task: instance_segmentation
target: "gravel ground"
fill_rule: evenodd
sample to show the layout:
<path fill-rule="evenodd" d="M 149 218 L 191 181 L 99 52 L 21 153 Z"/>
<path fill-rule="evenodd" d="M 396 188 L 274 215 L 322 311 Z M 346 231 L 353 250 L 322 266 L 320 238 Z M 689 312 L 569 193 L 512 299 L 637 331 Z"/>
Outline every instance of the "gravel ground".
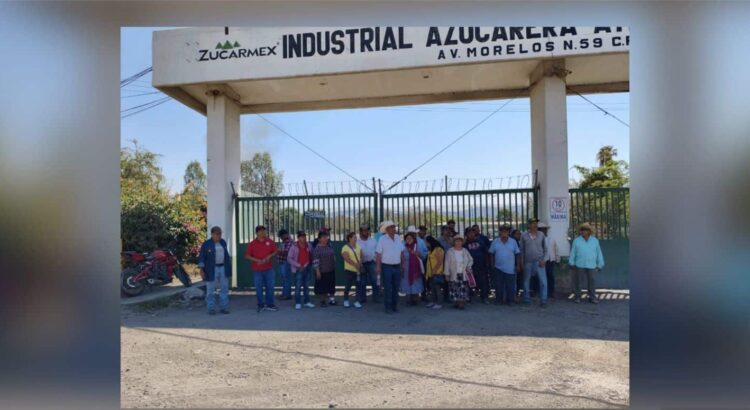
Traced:
<path fill-rule="evenodd" d="M 121 326 L 121 404 L 123 408 L 146 407 L 220 408 L 225 407 L 304 407 L 308 408 L 389 407 L 568 407 L 626 407 L 629 403 L 629 304 L 627 296 L 609 293 L 599 305 L 579 304 L 559 299 L 544 310 L 538 307 L 469 305 L 466 311 L 401 306 L 401 313 L 386 316 L 381 305 L 366 305 L 363 310 L 347 309 L 340 306 L 295 311 L 289 302 L 281 302 L 279 312 L 255 313 L 253 295 L 233 291 L 230 303 L 231 315 L 208 316 L 200 302 L 142 309 L 123 307 Z"/>

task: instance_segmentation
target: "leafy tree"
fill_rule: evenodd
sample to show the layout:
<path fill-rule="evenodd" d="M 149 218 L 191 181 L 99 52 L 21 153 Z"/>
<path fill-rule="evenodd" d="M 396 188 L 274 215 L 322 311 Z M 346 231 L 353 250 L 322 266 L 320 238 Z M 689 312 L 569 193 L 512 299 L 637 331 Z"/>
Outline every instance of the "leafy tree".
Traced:
<path fill-rule="evenodd" d="M 616 148 L 610 145 L 608 145 L 601 148 L 598 152 L 596 156 L 599 166 L 604 166 L 611 161 L 616 157 L 618 153 Z"/>
<path fill-rule="evenodd" d="M 360 225 L 365 223 L 370 225 L 371 231 L 377 228 L 375 220 L 375 216 L 372 209 L 368 208 L 361 208 L 357 213 L 357 220 Z"/>
<path fill-rule="evenodd" d="M 459 221 L 457 216 L 444 215 L 430 208 L 425 208 L 409 206 L 408 208 L 399 208 L 395 209 L 389 208 L 384 208 L 384 219 L 392 219 L 399 227 L 399 229 L 404 230 L 410 225 L 418 226 L 425 225 L 428 229 L 428 235 L 439 235 L 439 226 L 445 223 L 447 219 L 453 219 Z"/>
<path fill-rule="evenodd" d="M 355 226 L 355 219 L 352 217 L 343 213 L 338 213 L 333 215 L 327 215 L 325 219 L 325 223 L 331 230 L 331 239 L 337 241 L 344 240 L 346 234 L 350 232 L 358 232 L 358 226 Z"/>
<path fill-rule="evenodd" d="M 571 197 L 570 208 L 571 221 L 570 234 L 573 238 L 576 234 L 575 229 L 580 222 L 588 222 L 592 224 L 595 230 L 595 234 L 601 238 L 626 238 L 628 234 L 629 208 L 629 192 L 602 190 L 600 191 L 580 192 Z M 576 165 L 575 169 L 580 173 L 582 178 L 577 184 L 577 188 L 615 188 L 626 187 L 629 182 L 628 165 L 626 161 L 616 160 L 617 150 L 613 147 L 608 145 L 601 148 L 596 155 L 598 166 L 590 168 Z"/>
<path fill-rule="evenodd" d="M 581 174 L 582 180 L 577 184 L 579 188 L 599 188 L 622 187 L 627 186 L 629 181 L 628 164 L 625 160 L 614 160 L 617 155 L 617 150 L 613 147 L 608 145 L 601 148 L 598 152 L 596 156 L 599 166 L 591 168 L 575 165 L 574 168 Z"/>
<path fill-rule="evenodd" d="M 277 196 L 281 193 L 283 181 L 283 172 L 275 172 L 272 160 L 268 152 L 254 154 L 251 160 L 245 160 L 241 162 L 241 190 L 247 192 L 268 197 Z"/>
<path fill-rule="evenodd" d="M 206 185 L 206 175 L 198 161 L 191 161 L 186 168 L 184 176 L 184 193 L 190 193 L 198 195 L 205 196 L 207 188 Z"/>
<path fill-rule="evenodd" d="M 509 222 L 513 221 L 515 217 L 513 212 L 509 209 L 507 208 L 503 208 L 499 210 L 498 211 L 497 216 L 497 220 L 501 222 Z"/>
<path fill-rule="evenodd" d="M 142 148 L 134 141 L 134 147 L 121 149 L 121 176 L 120 180 L 121 198 L 121 237 L 124 249 L 142 252 L 150 252 L 156 249 L 172 248 L 181 260 L 195 260 L 200 243 L 206 238 L 206 207 L 205 196 L 187 192 L 180 195 L 170 195 L 163 185 L 164 177 L 158 164 L 158 155 Z"/>
<path fill-rule="evenodd" d="M 297 231 L 302 226 L 301 222 L 302 218 L 300 211 L 292 207 L 280 209 L 279 216 L 279 220 L 281 225 L 291 232 Z"/>
<path fill-rule="evenodd" d="M 147 150 L 141 148 L 138 144 L 137 140 L 132 140 L 133 148 L 125 148 L 121 149 L 120 159 L 121 165 L 121 180 L 127 180 L 139 185 L 155 187 L 159 190 L 163 190 L 164 178 L 161 169 L 158 164 L 158 155 Z"/>

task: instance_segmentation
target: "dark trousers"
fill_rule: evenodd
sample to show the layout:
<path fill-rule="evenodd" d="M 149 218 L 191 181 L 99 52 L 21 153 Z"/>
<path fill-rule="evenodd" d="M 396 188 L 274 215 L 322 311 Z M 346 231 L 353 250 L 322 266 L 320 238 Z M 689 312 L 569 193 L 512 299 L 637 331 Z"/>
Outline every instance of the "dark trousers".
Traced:
<path fill-rule="evenodd" d="M 401 280 L 401 269 L 400 265 L 390 265 L 382 264 L 381 267 L 384 292 L 384 303 L 386 309 L 393 309 L 397 308 L 399 295 L 398 293 Z"/>
<path fill-rule="evenodd" d="M 496 268 L 493 268 L 493 275 L 496 298 L 496 303 L 503 303 L 510 304 L 515 301 L 517 285 L 517 275 L 515 273 L 511 274 L 507 274 Z"/>
<path fill-rule="evenodd" d="M 378 282 L 378 276 L 379 276 L 376 272 L 376 264 L 373 260 L 369 262 L 364 262 L 363 265 L 365 269 L 366 273 L 364 280 L 370 284 L 372 291 L 372 300 L 374 303 L 378 303 L 380 298 L 381 292 L 381 287 Z"/>
<path fill-rule="evenodd" d="M 591 299 L 596 298 L 595 288 L 594 277 L 595 270 L 585 268 L 577 267 L 572 270 L 572 279 L 574 287 L 574 292 L 575 298 L 580 299 L 581 295 L 581 289 L 580 280 L 585 276 L 587 280 L 587 285 L 589 297 Z"/>
<path fill-rule="evenodd" d="M 523 275 L 521 274 L 517 274 L 516 277 L 516 295 L 518 295 L 518 294 L 521 289 L 523 289 Z"/>
<path fill-rule="evenodd" d="M 355 300 L 361 303 L 365 303 L 365 285 L 364 278 L 366 275 L 351 271 L 345 270 L 346 279 L 345 283 L 344 292 L 344 300 L 348 301 L 350 292 L 353 284 L 355 287 Z"/>
<path fill-rule="evenodd" d="M 546 274 L 547 280 L 548 294 L 550 298 L 555 298 L 555 279 L 554 275 L 555 261 L 547 261 L 545 265 Z"/>
<path fill-rule="evenodd" d="M 430 284 L 429 284 L 427 279 L 425 273 L 422 273 L 421 278 L 423 286 L 423 291 L 421 294 L 421 299 L 426 302 L 428 299 L 428 295 L 430 288 Z M 427 261 L 423 259 L 423 265 L 426 266 Z"/>
<path fill-rule="evenodd" d="M 429 286 L 431 291 L 432 303 L 438 303 L 439 299 L 439 294 L 442 293 L 442 289 L 445 282 L 444 278 L 441 274 L 440 276 L 441 279 L 435 281 L 435 277 L 428 280 Z M 446 303 L 448 299 L 444 297 L 442 302 Z"/>
<path fill-rule="evenodd" d="M 474 266 L 472 269 L 477 285 L 476 289 L 471 289 L 469 294 L 473 297 L 478 293 L 482 301 L 486 301 L 489 296 L 490 286 L 489 272 L 485 266 Z"/>
<path fill-rule="evenodd" d="M 442 286 L 443 290 L 444 301 L 447 303 L 451 301 L 450 294 L 450 287 L 447 281 L 445 281 Z"/>

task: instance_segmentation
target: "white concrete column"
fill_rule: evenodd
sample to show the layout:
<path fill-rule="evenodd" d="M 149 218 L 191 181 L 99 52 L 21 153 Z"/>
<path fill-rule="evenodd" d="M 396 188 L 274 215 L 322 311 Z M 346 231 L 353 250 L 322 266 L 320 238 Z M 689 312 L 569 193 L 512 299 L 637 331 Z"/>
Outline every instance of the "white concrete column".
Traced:
<path fill-rule="evenodd" d="M 240 181 L 240 155 L 241 151 L 240 138 L 240 106 L 223 91 L 219 90 L 209 90 L 207 104 L 207 227 L 210 233 L 211 226 L 220 226 L 224 237 L 227 242 L 232 259 L 233 273 L 232 286 L 236 286 L 237 271 L 236 266 L 236 252 L 234 240 L 236 236 L 234 230 L 232 188 L 230 183 L 234 183 L 235 190 L 239 193 Z"/>
<path fill-rule="evenodd" d="M 538 169 L 538 180 L 540 184 L 539 203 L 539 219 L 550 225 L 550 237 L 555 239 L 561 256 L 568 256 L 570 251 L 567 236 L 569 221 L 569 196 L 566 92 L 564 61 L 560 60 L 542 62 L 535 70 L 531 77 L 532 85 L 530 93 L 532 148 L 532 172 Z"/>

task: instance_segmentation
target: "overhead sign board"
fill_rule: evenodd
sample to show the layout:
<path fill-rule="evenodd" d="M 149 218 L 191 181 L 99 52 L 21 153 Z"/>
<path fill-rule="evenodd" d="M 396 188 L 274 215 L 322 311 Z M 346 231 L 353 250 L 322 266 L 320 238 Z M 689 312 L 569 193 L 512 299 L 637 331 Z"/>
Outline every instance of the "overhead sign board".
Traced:
<path fill-rule="evenodd" d="M 332 28 L 206 28 L 165 30 L 154 33 L 153 56 L 155 86 L 165 86 L 220 81 L 233 81 L 318 75 L 484 62 L 624 52 L 629 50 L 629 30 L 624 27 L 443 27 L 407 27 L 386 26 L 382 27 Z"/>

